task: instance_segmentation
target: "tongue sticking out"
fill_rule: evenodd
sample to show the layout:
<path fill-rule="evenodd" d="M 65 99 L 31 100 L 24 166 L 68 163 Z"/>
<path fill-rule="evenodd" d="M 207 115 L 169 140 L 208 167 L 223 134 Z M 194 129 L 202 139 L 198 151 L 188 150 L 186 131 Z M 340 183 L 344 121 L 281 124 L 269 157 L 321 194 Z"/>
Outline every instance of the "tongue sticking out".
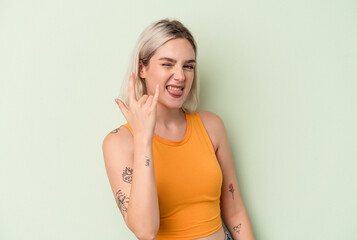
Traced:
<path fill-rule="evenodd" d="M 166 89 L 167 89 L 171 96 L 176 97 L 180 97 L 183 93 L 183 88 L 174 87 L 170 86 L 167 86 Z"/>

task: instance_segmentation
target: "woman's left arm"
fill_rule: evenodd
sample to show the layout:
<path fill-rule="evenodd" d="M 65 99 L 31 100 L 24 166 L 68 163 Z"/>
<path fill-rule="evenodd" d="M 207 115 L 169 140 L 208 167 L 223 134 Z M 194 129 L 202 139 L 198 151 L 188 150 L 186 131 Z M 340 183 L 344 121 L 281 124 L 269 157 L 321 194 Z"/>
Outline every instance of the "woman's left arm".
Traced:
<path fill-rule="evenodd" d="M 233 159 L 226 131 L 222 120 L 216 115 L 212 113 L 204 111 L 199 112 L 199 113 L 214 147 L 215 152 L 220 165 L 223 177 L 223 180 L 221 192 L 221 214 L 224 222 L 234 240 L 253 240 L 255 239 L 249 218 L 239 191 L 238 182 L 236 177 Z"/>

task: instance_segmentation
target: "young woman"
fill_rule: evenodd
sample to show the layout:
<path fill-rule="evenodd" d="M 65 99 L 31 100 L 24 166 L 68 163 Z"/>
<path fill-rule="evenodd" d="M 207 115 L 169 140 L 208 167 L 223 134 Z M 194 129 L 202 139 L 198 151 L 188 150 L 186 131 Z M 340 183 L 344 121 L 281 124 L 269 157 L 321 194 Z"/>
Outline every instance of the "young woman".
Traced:
<path fill-rule="evenodd" d="M 189 30 L 178 21 L 165 19 L 151 24 L 140 36 L 133 53 L 121 100 L 115 99 L 128 123 L 114 130 L 106 136 L 103 142 L 103 153 L 108 176 L 113 193 L 126 224 L 138 239 L 156 239 L 163 240 L 180 239 L 221 240 L 230 239 L 222 226 L 222 219 L 233 239 L 250 240 L 254 238 L 249 218 L 240 195 L 227 135 L 222 120 L 215 114 L 205 111 L 195 112 L 198 104 L 197 50 L 195 41 Z"/>

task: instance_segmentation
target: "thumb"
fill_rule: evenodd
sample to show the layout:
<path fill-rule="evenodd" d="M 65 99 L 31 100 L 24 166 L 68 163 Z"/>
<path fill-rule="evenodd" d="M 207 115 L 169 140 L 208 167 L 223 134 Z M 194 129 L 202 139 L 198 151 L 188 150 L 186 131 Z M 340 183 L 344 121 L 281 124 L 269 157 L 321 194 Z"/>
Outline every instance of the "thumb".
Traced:
<path fill-rule="evenodd" d="M 118 105 L 122 113 L 127 120 L 128 120 L 128 111 L 129 111 L 125 104 L 122 100 L 118 99 L 115 99 L 115 101 Z"/>

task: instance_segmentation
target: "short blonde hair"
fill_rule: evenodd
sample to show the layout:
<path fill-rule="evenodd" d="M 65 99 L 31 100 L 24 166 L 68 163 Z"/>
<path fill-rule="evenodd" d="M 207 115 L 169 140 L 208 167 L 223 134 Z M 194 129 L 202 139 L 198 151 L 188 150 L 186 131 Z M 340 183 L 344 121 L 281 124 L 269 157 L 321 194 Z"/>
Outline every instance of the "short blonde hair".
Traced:
<path fill-rule="evenodd" d="M 194 50 L 196 59 L 197 59 L 197 45 L 190 31 L 180 22 L 176 20 L 162 19 L 151 24 L 143 31 L 139 37 L 135 47 L 134 47 L 131 58 L 126 75 L 122 83 L 120 97 L 123 102 L 128 106 L 128 101 L 129 95 L 128 90 L 129 76 L 131 72 L 133 72 L 136 92 L 136 98 L 140 99 L 143 95 L 147 93 L 145 82 L 139 77 L 140 63 L 147 67 L 151 58 L 155 53 L 158 48 L 168 41 L 177 38 L 183 38 L 188 40 L 191 44 Z M 197 63 L 196 63 L 193 82 L 187 98 L 182 107 L 183 111 L 190 113 L 194 112 L 197 108 L 199 104 L 199 85 L 197 69 Z"/>

